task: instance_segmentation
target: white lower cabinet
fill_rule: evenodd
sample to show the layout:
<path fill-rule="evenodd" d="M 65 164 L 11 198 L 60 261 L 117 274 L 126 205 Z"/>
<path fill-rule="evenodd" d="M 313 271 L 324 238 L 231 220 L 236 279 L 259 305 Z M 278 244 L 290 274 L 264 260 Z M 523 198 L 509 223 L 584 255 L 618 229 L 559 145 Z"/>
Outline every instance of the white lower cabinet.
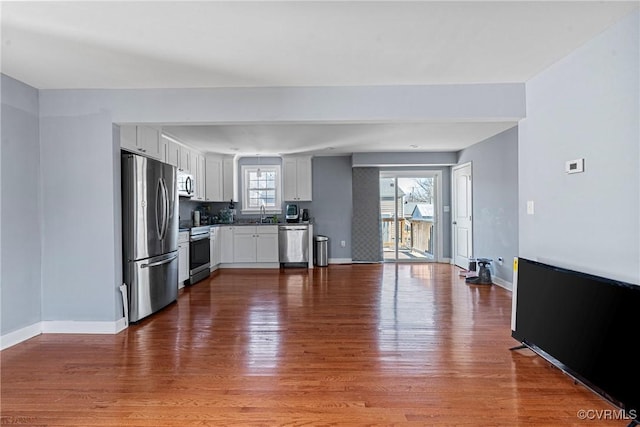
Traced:
<path fill-rule="evenodd" d="M 240 226 L 235 228 L 233 240 L 234 243 L 233 248 L 233 263 L 247 263 L 256 262 L 256 227 L 250 226 Z"/>
<path fill-rule="evenodd" d="M 220 240 L 219 235 L 220 229 L 217 227 L 212 227 L 210 231 L 210 270 L 212 271 L 216 269 L 221 262 L 221 255 Z"/>
<path fill-rule="evenodd" d="M 184 282 L 189 279 L 189 232 L 180 232 L 178 240 L 178 282 L 179 288 L 184 287 Z"/>
<path fill-rule="evenodd" d="M 256 262 L 270 262 L 279 263 L 279 250 L 278 227 L 273 227 L 276 231 L 264 230 L 272 227 L 266 226 L 258 227 L 258 236 L 256 240 Z"/>
<path fill-rule="evenodd" d="M 235 228 L 234 237 L 234 249 L 233 251 L 235 263 L 271 263 L 279 261 L 278 250 L 278 226 L 240 226 Z"/>
<path fill-rule="evenodd" d="M 233 257 L 234 253 L 234 226 L 220 226 L 218 229 L 219 234 L 220 248 L 220 263 L 226 264 L 227 263 L 233 263 L 234 261 Z"/>

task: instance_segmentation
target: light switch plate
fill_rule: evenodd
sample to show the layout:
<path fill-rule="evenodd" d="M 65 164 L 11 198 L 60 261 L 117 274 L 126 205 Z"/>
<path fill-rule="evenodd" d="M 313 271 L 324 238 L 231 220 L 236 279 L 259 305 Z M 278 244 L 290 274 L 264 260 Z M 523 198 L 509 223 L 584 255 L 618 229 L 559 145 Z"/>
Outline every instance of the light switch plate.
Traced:
<path fill-rule="evenodd" d="M 565 165 L 565 172 L 568 174 L 579 173 L 584 172 L 584 159 L 582 159 L 584 158 L 567 161 Z"/>
<path fill-rule="evenodd" d="M 534 201 L 527 201 L 526 207 L 528 216 L 529 215 L 534 215 Z"/>

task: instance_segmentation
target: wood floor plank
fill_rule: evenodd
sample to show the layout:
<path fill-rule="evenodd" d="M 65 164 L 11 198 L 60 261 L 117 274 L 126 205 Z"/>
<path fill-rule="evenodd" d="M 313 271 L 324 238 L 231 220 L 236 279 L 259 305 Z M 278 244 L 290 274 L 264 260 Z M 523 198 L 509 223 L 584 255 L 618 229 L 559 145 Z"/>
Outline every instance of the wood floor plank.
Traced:
<path fill-rule="evenodd" d="M 388 264 L 384 265 L 344 265 L 313 269 L 261 270 L 221 270 L 207 280 L 182 290 L 177 303 L 117 335 L 42 335 L 0 352 L 2 424 L 62 426 L 315 425 L 494 425 L 514 426 L 563 425 L 624 425 L 616 420 L 582 421 L 576 416 L 579 409 L 614 409 L 608 403 L 528 351 L 508 351 L 515 343 L 509 333 L 511 294 L 500 287 L 467 286 L 453 267 L 440 264 Z"/>

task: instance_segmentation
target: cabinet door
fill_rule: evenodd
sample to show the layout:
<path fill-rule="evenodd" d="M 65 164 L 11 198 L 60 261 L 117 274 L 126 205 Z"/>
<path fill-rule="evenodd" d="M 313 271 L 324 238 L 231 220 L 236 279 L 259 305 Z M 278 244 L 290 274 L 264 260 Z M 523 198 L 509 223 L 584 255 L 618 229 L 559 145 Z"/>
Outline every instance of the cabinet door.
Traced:
<path fill-rule="evenodd" d="M 159 160 L 162 158 L 162 153 L 160 141 L 160 132 L 156 129 L 144 126 L 137 126 L 137 143 L 138 151 L 142 152 L 142 154 Z"/>
<path fill-rule="evenodd" d="M 199 154 L 197 157 L 198 159 L 198 178 L 199 182 L 196 183 L 198 190 L 198 194 L 199 200 L 207 200 L 206 195 L 206 165 L 204 156 Z"/>
<path fill-rule="evenodd" d="M 223 162 L 221 157 L 211 156 L 206 156 L 206 199 L 209 201 L 214 201 L 219 202 L 224 201 L 223 194 Z"/>
<path fill-rule="evenodd" d="M 305 201 L 312 201 L 312 162 L 311 157 L 305 156 L 297 159 L 296 166 L 296 176 L 297 194 L 298 200 Z"/>
<path fill-rule="evenodd" d="M 203 183 L 204 168 L 201 159 L 204 160 L 203 156 L 195 152 L 191 152 L 192 169 L 192 173 L 194 177 L 195 183 L 195 191 L 192 200 L 204 200 Z"/>
<path fill-rule="evenodd" d="M 182 171 L 187 173 L 191 173 L 191 151 L 187 147 L 181 146 L 179 148 L 179 164 L 178 168 Z"/>
<path fill-rule="evenodd" d="M 210 231 L 210 267 L 212 268 L 216 265 L 215 260 L 215 233 L 213 227 Z"/>
<path fill-rule="evenodd" d="M 297 201 L 297 163 L 295 158 L 283 158 L 283 196 L 285 201 Z"/>
<path fill-rule="evenodd" d="M 234 253 L 234 226 L 224 226 L 219 228 L 220 252 L 220 263 L 233 263 L 234 261 L 233 257 Z"/>
<path fill-rule="evenodd" d="M 236 177 L 235 175 L 234 160 L 232 157 L 225 157 L 223 160 L 222 198 L 222 201 L 229 201 L 235 199 L 234 194 L 234 181 Z"/>
<path fill-rule="evenodd" d="M 136 126 L 130 125 L 124 125 L 120 127 L 120 142 L 121 148 L 134 152 L 137 152 L 137 131 Z"/>
<path fill-rule="evenodd" d="M 213 252 L 213 265 L 218 266 L 221 262 L 221 252 L 220 233 L 220 229 L 217 227 L 212 228 Z"/>
<path fill-rule="evenodd" d="M 236 231 L 234 234 L 234 254 L 233 258 L 235 263 L 252 262 L 256 262 L 256 234 L 240 233 Z"/>
<path fill-rule="evenodd" d="M 256 258 L 257 262 L 279 262 L 278 239 L 278 233 L 270 233 L 266 234 L 258 233 L 258 237 L 256 240 Z"/>
<path fill-rule="evenodd" d="M 166 138 L 162 137 L 162 142 L 165 147 L 166 152 L 164 162 L 172 165 L 175 167 L 179 167 L 180 148 L 178 144 Z"/>
<path fill-rule="evenodd" d="M 182 283 L 189 278 L 189 244 L 187 243 L 185 244 L 183 243 L 178 245 L 178 279 L 179 283 Z"/>

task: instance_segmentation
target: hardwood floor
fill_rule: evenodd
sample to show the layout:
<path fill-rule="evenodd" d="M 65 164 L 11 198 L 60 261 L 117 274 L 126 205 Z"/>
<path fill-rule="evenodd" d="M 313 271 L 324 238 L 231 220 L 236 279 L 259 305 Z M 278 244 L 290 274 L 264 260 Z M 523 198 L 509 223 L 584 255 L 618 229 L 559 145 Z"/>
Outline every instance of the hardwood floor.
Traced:
<path fill-rule="evenodd" d="M 622 421 L 582 421 L 576 416 L 579 409 L 613 409 L 608 403 L 527 350 L 511 352 L 507 349 L 517 344 L 510 336 L 511 293 L 496 286 L 467 286 L 452 266 L 439 264 L 333 266 L 311 270 L 224 270 L 181 292 L 178 303 L 117 335 L 42 335 L 1 352 L 2 424 L 62 426 L 313 425 L 586 425 L 627 425 Z"/>

